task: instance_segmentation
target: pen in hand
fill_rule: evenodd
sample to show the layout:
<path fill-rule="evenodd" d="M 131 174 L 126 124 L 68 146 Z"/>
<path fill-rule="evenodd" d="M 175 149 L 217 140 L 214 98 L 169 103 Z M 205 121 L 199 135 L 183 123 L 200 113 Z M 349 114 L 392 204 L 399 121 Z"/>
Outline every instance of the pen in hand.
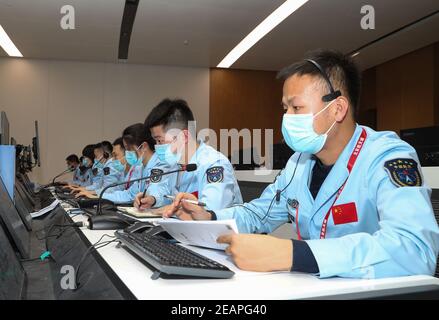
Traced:
<path fill-rule="evenodd" d="M 203 207 L 207 206 L 206 205 L 205 203 L 198 201 L 187 199 L 183 199 L 185 198 L 181 199 L 181 201 L 182 201 L 196 205 Z M 169 195 L 164 195 L 164 197 L 171 200 L 175 200 L 175 196 Z"/>
<path fill-rule="evenodd" d="M 142 199 L 146 197 L 148 187 L 149 183 L 149 181 L 147 181 L 145 185 L 145 187 L 142 197 Z"/>

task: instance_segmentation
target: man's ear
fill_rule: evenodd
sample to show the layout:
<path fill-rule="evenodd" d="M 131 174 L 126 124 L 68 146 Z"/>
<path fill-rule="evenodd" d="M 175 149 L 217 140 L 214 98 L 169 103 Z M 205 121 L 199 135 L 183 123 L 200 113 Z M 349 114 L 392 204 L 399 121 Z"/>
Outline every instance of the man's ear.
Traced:
<path fill-rule="evenodd" d="M 336 121 L 338 122 L 342 122 L 345 118 L 347 115 L 349 111 L 349 102 L 347 98 L 343 96 L 339 96 L 334 103 L 336 107 L 335 118 Z"/>
<path fill-rule="evenodd" d="M 141 149 L 142 151 L 146 151 L 148 146 L 147 142 L 145 140 L 141 145 Z"/>
<path fill-rule="evenodd" d="M 184 140 L 185 145 L 186 144 L 188 143 L 190 138 L 190 134 L 188 129 L 183 129 L 182 132 L 182 136 Z"/>

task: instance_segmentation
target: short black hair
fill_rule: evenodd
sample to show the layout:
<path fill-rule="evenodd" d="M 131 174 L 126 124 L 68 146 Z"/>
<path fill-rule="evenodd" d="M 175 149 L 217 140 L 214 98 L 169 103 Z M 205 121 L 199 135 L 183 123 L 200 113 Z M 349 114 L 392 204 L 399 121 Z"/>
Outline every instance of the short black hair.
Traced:
<path fill-rule="evenodd" d="M 115 139 L 113 143 L 113 147 L 118 146 L 119 146 L 124 150 L 125 148 L 123 143 L 123 139 L 122 137 L 118 137 L 120 138 Z"/>
<path fill-rule="evenodd" d="M 141 123 L 137 123 L 128 127 L 124 130 L 122 136 L 124 142 L 128 143 L 126 144 L 139 146 L 146 141 L 149 147 L 153 152 L 155 149 L 155 142 L 151 135 L 150 131 Z"/>
<path fill-rule="evenodd" d="M 182 99 L 176 99 L 172 100 L 168 98 L 163 100 L 155 107 L 152 110 L 145 120 L 144 125 L 149 129 L 156 126 L 163 125 L 165 129 L 173 128 L 184 129 L 188 129 L 188 121 L 194 121 L 194 116 L 186 101 Z"/>
<path fill-rule="evenodd" d="M 95 157 L 94 154 L 94 150 L 96 145 L 92 144 L 88 144 L 90 145 L 85 146 L 83 150 L 82 149 L 82 154 L 83 156 L 88 158 L 92 161 L 94 161 Z"/>
<path fill-rule="evenodd" d="M 67 156 L 65 160 L 71 162 L 79 163 L 79 159 L 77 155 L 76 154 L 72 154 L 68 156 L 68 158 Z"/>
<path fill-rule="evenodd" d="M 353 109 L 353 117 L 356 118 L 358 112 L 361 86 L 361 74 L 354 60 L 349 56 L 337 51 L 319 49 L 308 53 L 307 53 L 304 60 L 295 63 L 283 69 L 278 73 L 277 78 L 285 80 L 296 74 L 300 76 L 305 75 L 312 75 L 320 78 L 327 93 L 330 93 L 330 89 L 327 83 L 316 66 L 305 59 L 313 60 L 319 64 L 328 77 L 335 91 L 340 90 L 342 94 L 347 97 Z"/>
<path fill-rule="evenodd" d="M 107 141 L 102 141 L 101 143 L 103 150 L 109 154 L 111 154 L 113 150 L 113 144 L 112 146 L 111 142 Z"/>

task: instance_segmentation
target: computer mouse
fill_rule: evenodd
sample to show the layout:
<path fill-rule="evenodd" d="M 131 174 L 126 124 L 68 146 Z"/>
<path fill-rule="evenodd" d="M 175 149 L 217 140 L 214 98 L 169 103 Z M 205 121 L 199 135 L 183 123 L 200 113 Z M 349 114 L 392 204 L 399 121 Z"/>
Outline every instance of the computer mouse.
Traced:
<path fill-rule="evenodd" d="M 124 230 L 125 233 L 141 233 L 147 230 L 154 228 L 154 225 L 148 222 L 137 222 L 133 224 L 125 229 Z"/>
<path fill-rule="evenodd" d="M 145 234 L 149 236 L 159 237 L 167 239 L 173 239 L 173 237 L 166 231 L 160 226 L 155 226 L 149 230 L 145 231 Z"/>
<path fill-rule="evenodd" d="M 124 229 L 130 226 L 130 222 L 123 218 L 123 217 L 115 215 L 96 215 L 98 216 L 93 216 L 89 218 L 88 223 L 88 228 L 94 230 L 115 230 Z"/>

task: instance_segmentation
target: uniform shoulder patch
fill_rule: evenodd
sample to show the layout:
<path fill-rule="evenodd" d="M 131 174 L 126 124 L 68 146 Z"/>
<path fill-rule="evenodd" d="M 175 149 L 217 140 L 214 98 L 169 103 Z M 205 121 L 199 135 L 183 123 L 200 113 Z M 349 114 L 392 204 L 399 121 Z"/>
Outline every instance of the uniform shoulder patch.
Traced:
<path fill-rule="evenodd" d="M 223 181 L 224 177 L 224 168 L 221 166 L 214 166 L 216 167 L 212 167 L 207 170 L 206 169 L 207 182 L 210 183 L 218 183 Z"/>
<path fill-rule="evenodd" d="M 388 174 L 393 184 L 394 184 L 398 187 L 405 187 L 422 186 L 422 177 L 418 168 L 418 164 L 415 160 L 407 158 L 397 158 L 385 162 L 384 167 Z"/>
<path fill-rule="evenodd" d="M 156 183 L 160 182 L 162 178 L 161 173 L 162 175 L 164 171 L 160 169 L 156 168 L 152 168 L 154 169 L 151 169 L 151 174 L 152 176 L 150 180 L 152 183 Z"/>
<path fill-rule="evenodd" d="M 98 174 L 98 170 L 99 169 L 96 168 L 92 169 L 92 173 L 94 177 L 95 176 Z"/>
<path fill-rule="evenodd" d="M 109 175 L 110 173 L 110 168 L 109 167 L 105 167 L 103 170 L 104 175 Z"/>

